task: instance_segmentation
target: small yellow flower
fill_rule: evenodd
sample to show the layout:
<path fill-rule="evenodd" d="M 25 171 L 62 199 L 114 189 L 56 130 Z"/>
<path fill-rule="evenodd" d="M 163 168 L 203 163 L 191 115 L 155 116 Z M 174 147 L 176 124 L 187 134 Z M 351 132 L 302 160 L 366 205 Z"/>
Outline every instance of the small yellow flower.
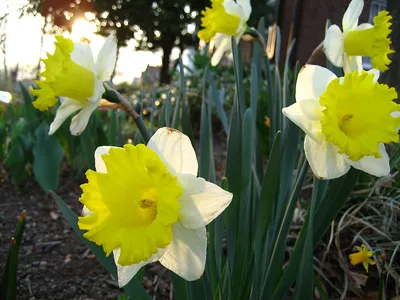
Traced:
<path fill-rule="evenodd" d="M 235 36 L 237 43 L 243 34 L 247 26 L 247 22 L 251 13 L 251 9 L 250 0 L 237 0 L 236 2 L 233 0 L 211 0 L 211 8 L 209 7 L 202 11 L 201 26 L 203 27 L 198 33 L 198 38 L 208 43 L 212 40 L 214 42 L 217 49 L 212 58 L 211 64 L 214 66 L 218 64 L 224 53 L 229 52 L 231 44 L 231 36 Z"/>
<path fill-rule="evenodd" d="M 373 25 L 366 23 L 358 25 L 358 19 L 362 11 L 364 4 L 364 0 L 353 0 L 350 4 L 343 17 L 342 24 L 343 31 L 336 25 L 330 26 L 326 33 L 324 44 L 324 51 L 329 60 L 336 66 L 343 67 L 345 72 L 358 71 L 362 71 L 362 56 L 372 57 L 372 67 L 381 71 L 387 71 L 391 61 L 387 56 L 395 51 L 390 49 L 391 43 L 389 36 L 391 32 L 391 17 L 387 11 L 380 11 L 377 16 L 373 19 Z"/>
<path fill-rule="evenodd" d="M 370 258 L 373 257 L 373 251 L 370 251 L 368 247 L 364 244 L 360 246 L 362 247 L 357 246 L 353 248 L 359 252 L 348 255 L 349 256 L 350 262 L 352 265 L 356 265 L 362 263 L 366 271 L 368 272 L 368 269 L 369 265 L 374 265 L 378 263 L 372 259 Z"/>
<path fill-rule="evenodd" d="M 95 156 L 96 171 L 89 170 L 86 174 L 89 183 L 82 185 L 83 194 L 79 200 L 84 204 L 83 217 L 79 217 L 78 226 L 85 231 L 84 237 L 102 246 L 107 256 L 113 253 L 118 273 L 118 282 L 121 287 L 127 284 L 143 265 L 157 261 L 186 280 L 195 280 L 200 278 L 205 268 L 207 241 L 206 226 L 228 206 L 232 199 L 232 194 L 209 182 L 197 177 L 198 165 L 195 152 L 188 137 L 174 129 L 160 128 L 153 136 L 147 145 L 140 144 L 136 146 L 127 143 L 123 148 L 103 146 L 96 149 Z"/>
<path fill-rule="evenodd" d="M 267 127 L 270 127 L 271 121 L 269 117 L 265 117 L 264 125 Z"/>

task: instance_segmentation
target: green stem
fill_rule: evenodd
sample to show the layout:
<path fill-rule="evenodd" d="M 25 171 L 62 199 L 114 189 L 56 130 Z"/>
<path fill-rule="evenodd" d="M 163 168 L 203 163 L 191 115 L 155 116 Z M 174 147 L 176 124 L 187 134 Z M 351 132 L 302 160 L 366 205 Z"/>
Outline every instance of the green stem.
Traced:
<path fill-rule="evenodd" d="M 110 101 L 115 103 L 119 103 L 124 111 L 131 117 L 136 124 L 139 131 L 147 144 L 150 139 L 150 134 L 143 121 L 139 114 L 134 110 L 134 108 L 131 103 L 118 92 L 114 89 L 110 87 L 109 83 L 104 82 L 104 84 L 106 91 L 103 95 L 104 98 Z"/>

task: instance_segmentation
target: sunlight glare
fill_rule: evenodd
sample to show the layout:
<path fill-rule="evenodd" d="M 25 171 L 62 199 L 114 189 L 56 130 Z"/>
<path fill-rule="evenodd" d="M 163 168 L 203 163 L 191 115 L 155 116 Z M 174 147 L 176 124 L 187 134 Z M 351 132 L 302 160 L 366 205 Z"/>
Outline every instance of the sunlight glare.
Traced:
<path fill-rule="evenodd" d="M 72 39 L 77 40 L 88 39 L 86 40 L 92 41 L 96 31 L 96 25 L 94 22 L 90 22 L 85 19 L 77 19 L 72 26 L 71 37 Z"/>

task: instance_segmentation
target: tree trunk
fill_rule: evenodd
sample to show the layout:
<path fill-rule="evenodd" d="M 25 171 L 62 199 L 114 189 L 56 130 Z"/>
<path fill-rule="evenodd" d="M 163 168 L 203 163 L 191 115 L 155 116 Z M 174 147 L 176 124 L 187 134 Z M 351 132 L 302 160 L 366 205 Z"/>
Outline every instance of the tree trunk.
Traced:
<path fill-rule="evenodd" d="M 380 81 L 387 84 L 391 87 L 394 87 L 399 94 L 400 92 L 400 82 L 399 78 L 400 70 L 400 0 L 388 0 L 387 5 L 387 9 L 390 13 L 393 18 L 392 21 L 392 34 L 391 32 L 392 47 L 391 48 L 396 52 L 392 54 L 391 53 L 390 58 L 392 62 L 389 67 L 389 70 L 383 73 Z M 396 102 L 399 102 L 399 97 L 398 97 Z"/>
<path fill-rule="evenodd" d="M 160 85 L 165 84 L 169 84 L 171 79 L 171 76 L 169 72 L 170 56 L 172 52 L 173 46 L 173 42 L 172 42 L 168 40 L 163 44 L 163 50 L 162 65 L 160 71 Z"/>

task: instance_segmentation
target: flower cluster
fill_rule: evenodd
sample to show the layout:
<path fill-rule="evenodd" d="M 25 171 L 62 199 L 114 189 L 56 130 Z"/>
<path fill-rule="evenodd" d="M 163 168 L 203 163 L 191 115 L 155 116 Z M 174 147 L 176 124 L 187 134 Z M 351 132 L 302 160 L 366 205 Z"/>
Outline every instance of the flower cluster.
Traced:
<path fill-rule="evenodd" d="M 89 183 L 82 185 L 83 193 L 79 200 L 84 205 L 83 215 L 78 222 L 80 229 L 85 230 L 84 237 L 102 247 L 107 255 L 113 254 L 118 271 L 118 280 L 120 287 L 126 285 L 144 265 L 157 261 L 186 280 L 195 280 L 201 277 L 205 268 L 207 241 L 206 226 L 225 210 L 234 196 L 216 185 L 198 177 L 198 165 L 196 155 L 189 138 L 175 129 L 161 127 L 151 138 L 147 145 L 126 145 L 122 148 L 105 146 L 97 148 L 95 155 L 96 171 L 89 170 L 86 174 Z M 398 130 L 400 126 L 400 106 L 393 101 L 398 95 L 394 89 L 378 82 L 379 72 L 388 69 L 391 42 L 389 38 L 391 18 L 386 11 L 381 12 L 374 18 L 374 25 L 365 24 L 357 25 L 363 6 L 363 0 L 352 0 L 343 18 L 342 30 L 335 24 L 328 29 L 324 42 L 324 50 L 331 63 L 344 69 L 344 76 L 339 78 L 329 70 L 320 66 L 306 65 L 299 73 L 296 85 L 296 103 L 282 110 L 283 114 L 302 129 L 306 134 L 304 144 L 305 155 L 314 174 L 320 179 L 331 179 L 343 176 L 352 166 L 375 176 L 387 176 L 390 171 L 389 158 L 384 144 L 399 141 Z M 70 130 L 73 135 L 78 135 L 84 130 L 92 113 L 98 105 L 104 91 L 103 82 L 109 78 L 116 62 L 116 41 L 114 35 L 109 35 L 95 62 L 90 47 L 82 42 L 74 43 L 69 39 L 57 35 L 54 54 L 49 54 L 44 61 L 46 68 L 42 75 L 46 79 L 36 82 L 40 88 L 31 92 L 38 97 L 32 104 L 39 110 L 47 110 L 60 100 L 61 104 L 51 125 L 49 134 L 53 134 L 70 115 L 81 110 L 72 120 Z M 211 6 L 202 12 L 201 29 L 198 33 L 199 38 L 207 42 L 213 41 L 217 49 L 211 60 L 212 65 L 218 64 L 222 56 L 231 49 L 231 36 L 238 42 L 246 30 L 251 11 L 250 0 L 211 0 Z M 368 264 L 374 264 L 372 252 L 363 246 L 355 248 L 360 252 L 350 255 L 351 264 L 363 263 L 368 272 Z M 371 56 L 373 68 L 370 72 L 362 71 L 361 56 Z M 264 125 L 269 127 L 271 121 L 267 118 Z"/>
<path fill-rule="evenodd" d="M 387 176 L 390 172 L 389 158 L 384 144 L 399 141 L 398 129 L 400 125 L 400 106 L 394 102 L 398 95 L 394 88 L 390 88 L 386 85 L 378 83 L 379 70 L 386 70 L 390 61 L 386 55 L 392 52 L 388 37 L 391 17 L 383 10 L 374 20 L 374 26 L 367 24 L 362 24 L 357 27 L 358 19 L 363 7 L 363 0 L 353 0 L 343 18 L 343 34 L 335 24 L 328 29 L 324 43 L 325 54 L 336 66 L 343 67 L 345 75 L 340 78 L 327 69 L 319 66 L 307 65 L 300 71 L 296 85 L 296 103 L 283 109 L 283 114 L 300 127 L 306 134 L 304 145 L 305 154 L 312 170 L 319 179 L 331 179 L 339 177 L 347 173 L 351 166 L 376 176 Z M 379 69 L 373 69 L 368 72 L 362 70 L 361 55 L 372 56 L 372 65 Z"/>

